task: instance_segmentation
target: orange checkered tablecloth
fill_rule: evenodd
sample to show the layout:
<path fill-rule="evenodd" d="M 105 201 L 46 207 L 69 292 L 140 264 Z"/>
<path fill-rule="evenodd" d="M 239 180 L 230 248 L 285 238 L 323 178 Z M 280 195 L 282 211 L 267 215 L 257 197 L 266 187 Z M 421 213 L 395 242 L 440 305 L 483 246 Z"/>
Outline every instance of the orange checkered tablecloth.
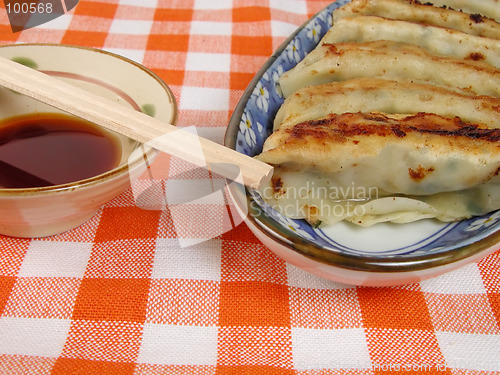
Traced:
<path fill-rule="evenodd" d="M 500 252 L 444 276 L 402 287 L 379 288 L 351 287 L 319 279 L 278 259 L 241 224 L 215 238 L 181 247 L 180 242 L 190 235 L 175 229 L 170 211 L 143 210 L 135 205 L 132 192 L 128 191 L 102 208 L 90 221 L 76 229 L 57 236 L 32 240 L 0 237 L 0 374 L 387 374 L 391 373 L 434 374 L 500 374 Z M 221 143 L 228 119 L 251 78 L 286 37 L 308 18 L 330 3 L 326 0 L 81 0 L 73 10 L 46 24 L 17 33 L 11 31 L 4 5 L 0 3 L 0 43 L 47 42 L 97 47 L 129 57 L 149 67 L 167 82 L 179 102 L 179 126 L 196 126 L 201 134 Z M 180 163 L 162 155 L 155 163 L 166 174 L 179 175 Z M 201 173 L 172 180 L 181 188 L 203 183 L 208 178 Z M 192 213 L 184 213 L 185 227 L 204 228 L 211 224 Z"/>

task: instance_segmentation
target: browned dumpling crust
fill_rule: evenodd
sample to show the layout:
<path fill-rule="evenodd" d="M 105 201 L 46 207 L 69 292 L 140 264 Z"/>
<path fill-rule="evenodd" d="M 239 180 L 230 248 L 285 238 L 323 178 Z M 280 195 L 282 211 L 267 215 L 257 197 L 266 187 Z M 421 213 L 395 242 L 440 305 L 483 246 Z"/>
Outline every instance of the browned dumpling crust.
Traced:
<path fill-rule="evenodd" d="M 274 133 L 266 140 L 261 154 L 255 157 L 275 167 L 272 181 L 259 192 L 266 202 L 288 217 L 305 219 L 315 225 L 322 223 L 332 224 L 342 220 L 367 227 L 380 222 L 407 223 L 426 218 L 433 218 L 444 221 L 456 221 L 500 209 L 500 27 L 499 23 L 500 5 L 497 0 L 442 0 L 435 2 L 440 8 L 413 0 L 354 0 L 333 13 L 334 24 L 317 47 L 294 68 L 281 76 L 280 85 L 286 99 L 274 118 Z"/>

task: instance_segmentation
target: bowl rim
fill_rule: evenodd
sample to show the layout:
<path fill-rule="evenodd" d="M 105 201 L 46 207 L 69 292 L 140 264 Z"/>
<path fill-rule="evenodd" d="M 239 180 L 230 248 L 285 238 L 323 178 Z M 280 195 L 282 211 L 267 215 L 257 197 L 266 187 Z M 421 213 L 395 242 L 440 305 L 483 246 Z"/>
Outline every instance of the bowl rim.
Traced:
<path fill-rule="evenodd" d="M 66 191 L 71 191 L 77 188 L 85 188 L 122 175 L 129 172 L 129 163 L 122 163 L 109 171 L 84 179 L 63 184 L 39 187 L 27 188 L 0 188 L 0 197 L 6 197 L 33 196 L 43 194 Z M 167 95 L 171 104 L 172 116 L 171 124 L 175 125 L 177 123 L 178 111 L 178 106 L 174 95 L 169 86 L 155 73 L 143 65 L 131 59 L 121 55 L 97 48 L 68 44 L 46 43 L 19 43 L 15 44 L 0 45 L 0 49 L 8 48 L 27 47 L 38 47 L 67 48 L 102 54 L 122 61 L 131 65 L 147 74 L 157 82 Z M 148 160 L 156 155 L 158 151 L 148 147 L 148 149 L 143 149 L 142 157 Z M 145 144 L 137 142 L 136 149 Z M 138 163 L 137 159 L 134 164 Z"/>
<path fill-rule="evenodd" d="M 273 229 L 275 225 L 274 220 L 260 209 L 258 216 L 252 214 L 252 207 L 255 202 L 246 186 L 245 190 L 245 197 L 230 183 L 229 188 L 231 196 L 237 205 L 246 205 L 248 209 L 243 212 L 249 212 L 244 219 L 251 222 L 252 226 L 259 229 L 261 234 L 280 245 L 300 255 L 329 266 L 350 270 L 373 273 L 387 273 L 391 274 L 405 272 L 407 273 L 434 268 L 455 263 L 468 258 L 473 258 L 483 252 L 493 251 L 500 242 L 500 229 L 479 240 L 432 254 L 421 254 L 403 257 L 395 255 L 381 257 L 364 255 L 358 255 L 336 252 L 319 246 L 296 235 L 282 231 L 278 233 Z M 264 74 L 279 57 L 291 42 L 312 20 L 332 6 L 332 3 L 312 16 L 300 26 L 287 38 L 281 44 L 258 71 L 248 85 L 236 106 L 232 114 L 224 136 L 224 145 L 232 149 L 236 149 L 236 142 L 240 120 L 245 109 L 248 101 L 258 83 Z"/>

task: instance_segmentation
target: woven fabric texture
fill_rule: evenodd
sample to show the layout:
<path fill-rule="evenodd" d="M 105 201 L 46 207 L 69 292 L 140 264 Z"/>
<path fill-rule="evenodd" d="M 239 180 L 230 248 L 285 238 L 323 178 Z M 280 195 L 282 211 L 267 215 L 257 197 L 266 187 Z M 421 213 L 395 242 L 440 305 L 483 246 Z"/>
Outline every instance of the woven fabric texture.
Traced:
<path fill-rule="evenodd" d="M 441 277 L 401 287 L 371 288 L 348 286 L 322 280 L 282 261 L 257 240 L 244 223 L 226 231 L 227 222 L 210 220 L 228 211 L 227 203 L 207 200 L 164 210 L 149 210 L 138 207 L 130 189 L 102 208 L 88 223 L 61 235 L 37 239 L 18 239 L 0 236 L 0 374 L 339 374 L 500 374 L 500 252 Z M 201 135 L 221 143 L 230 115 L 251 79 L 279 45 L 303 22 L 330 3 L 324 0 L 81 0 L 74 9 L 53 21 L 14 34 L 11 30 L 4 5 L 0 3 L 0 44 L 46 42 L 96 47 L 122 55 L 148 66 L 170 86 L 178 102 L 178 126 L 196 126 Z M 182 192 L 207 183 L 209 177 L 203 171 L 185 172 L 185 163 L 161 154 L 152 166 L 173 191 Z M 220 234 L 212 239 L 210 235 L 219 230 Z"/>

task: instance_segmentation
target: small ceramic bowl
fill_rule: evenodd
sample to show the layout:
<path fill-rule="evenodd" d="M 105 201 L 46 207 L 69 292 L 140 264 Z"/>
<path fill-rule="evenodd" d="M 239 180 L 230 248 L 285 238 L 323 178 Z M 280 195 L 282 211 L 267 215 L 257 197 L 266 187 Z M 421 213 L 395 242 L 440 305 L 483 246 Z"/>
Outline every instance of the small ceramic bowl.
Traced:
<path fill-rule="evenodd" d="M 230 187 L 230 192 L 239 211 L 246 213 L 246 223 L 255 235 L 274 253 L 288 262 L 318 276 L 334 281 L 353 285 L 386 286 L 406 284 L 420 281 L 452 270 L 486 256 L 500 247 L 500 211 L 456 223 L 444 223 L 429 219 L 407 224 L 380 223 L 368 228 L 362 228 L 345 222 L 326 227 L 314 228 L 305 221 L 288 219 L 265 204 L 258 195 L 250 191 Z M 301 27 L 282 45 L 257 74 L 242 97 L 233 114 L 225 138 L 225 145 L 249 156 L 253 156 L 261 152 L 264 141 L 272 133 L 273 119 L 283 100 L 278 81 L 280 75 L 292 68 L 313 49 L 332 24 L 332 12 L 348 1 L 338 0 L 314 16 Z"/>
<path fill-rule="evenodd" d="M 142 144 L 117 134 L 112 134 L 121 146 L 121 156 L 117 167 L 94 177 L 66 184 L 36 188 L 0 188 L 0 234 L 18 237 L 39 237 L 57 234 L 76 227 L 90 219 L 100 207 L 125 191 L 144 169 L 144 157 L 152 161 L 158 152 L 148 147 L 142 147 L 142 152 L 135 152 Z M 0 47 L 0 56 L 11 59 L 39 70 L 99 95 L 148 114 L 166 123 L 175 124 L 177 111 L 175 99 L 167 85 L 155 74 L 139 64 L 120 56 L 100 50 L 64 45 L 36 44 L 21 44 Z M 0 87 L 0 120 L 21 115 L 46 112 L 59 113 L 56 109 L 7 89 Z"/>

